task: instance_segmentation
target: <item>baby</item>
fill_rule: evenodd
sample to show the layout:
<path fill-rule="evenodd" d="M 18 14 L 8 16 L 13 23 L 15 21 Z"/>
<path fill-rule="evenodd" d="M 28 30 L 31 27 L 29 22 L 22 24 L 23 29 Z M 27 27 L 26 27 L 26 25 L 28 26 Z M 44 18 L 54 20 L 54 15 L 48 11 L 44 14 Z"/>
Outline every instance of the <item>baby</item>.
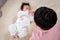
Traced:
<path fill-rule="evenodd" d="M 19 11 L 18 13 L 18 17 L 15 24 L 16 24 L 19 37 L 21 38 L 27 35 L 29 27 L 30 27 L 30 21 L 28 13 L 23 11 Z"/>
<path fill-rule="evenodd" d="M 21 8 L 21 9 L 18 13 L 16 22 L 15 23 L 10 25 L 8 29 L 8 30 L 13 38 L 19 37 L 17 38 L 22 38 L 26 36 L 27 36 L 29 28 L 30 28 L 30 21 L 31 21 L 33 20 L 29 20 L 32 18 L 30 14 L 31 13 L 33 12 L 31 10 L 30 12 L 30 7 L 29 3 L 22 3 Z"/>

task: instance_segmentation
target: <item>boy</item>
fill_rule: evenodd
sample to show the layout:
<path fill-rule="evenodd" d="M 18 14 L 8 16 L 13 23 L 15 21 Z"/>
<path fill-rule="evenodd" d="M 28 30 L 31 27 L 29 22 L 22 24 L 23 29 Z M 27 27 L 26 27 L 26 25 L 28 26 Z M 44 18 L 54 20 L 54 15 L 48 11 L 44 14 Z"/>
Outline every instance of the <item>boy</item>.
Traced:
<path fill-rule="evenodd" d="M 58 27 L 56 23 L 57 23 L 57 15 L 55 11 L 54 10 L 47 7 L 42 7 L 38 8 L 35 12 L 34 16 L 34 20 L 37 26 L 38 26 L 34 32 L 32 34 L 32 38 L 31 36 L 30 40 L 60 40 L 59 31 Z"/>

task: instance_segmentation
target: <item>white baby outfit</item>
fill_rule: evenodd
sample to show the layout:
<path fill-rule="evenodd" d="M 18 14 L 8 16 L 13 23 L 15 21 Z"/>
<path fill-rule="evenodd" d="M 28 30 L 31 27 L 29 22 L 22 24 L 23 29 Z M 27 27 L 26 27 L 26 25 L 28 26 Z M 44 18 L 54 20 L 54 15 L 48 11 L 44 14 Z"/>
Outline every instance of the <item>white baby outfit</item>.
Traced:
<path fill-rule="evenodd" d="M 30 27 L 30 19 L 27 11 L 19 11 L 18 13 L 16 22 L 13 24 L 9 25 L 8 30 L 9 31 L 11 36 L 16 35 L 14 34 L 18 33 L 19 38 L 25 37 L 27 35 L 29 27 Z M 23 20 L 21 20 L 21 15 L 23 18 Z"/>

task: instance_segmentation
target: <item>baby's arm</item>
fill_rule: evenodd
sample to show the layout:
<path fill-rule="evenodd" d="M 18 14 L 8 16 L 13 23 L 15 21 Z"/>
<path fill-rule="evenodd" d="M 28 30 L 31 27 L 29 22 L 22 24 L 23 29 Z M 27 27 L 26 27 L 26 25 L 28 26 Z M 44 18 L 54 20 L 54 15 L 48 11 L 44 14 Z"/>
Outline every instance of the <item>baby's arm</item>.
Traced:
<path fill-rule="evenodd" d="M 20 16 L 20 20 L 24 20 L 24 17 L 22 16 Z"/>
<path fill-rule="evenodd" d="M 27 14 L 23 11 L 19 11 L 17 15 L 17 16 L 20 20 L 24 20 L 24 15 L 25 15 Z"/>
<path fill-rule="evenodd" d="M 35 13 L 32 9 L 30 12 L 30 23 L 34 22 L 34 13 Z"/>

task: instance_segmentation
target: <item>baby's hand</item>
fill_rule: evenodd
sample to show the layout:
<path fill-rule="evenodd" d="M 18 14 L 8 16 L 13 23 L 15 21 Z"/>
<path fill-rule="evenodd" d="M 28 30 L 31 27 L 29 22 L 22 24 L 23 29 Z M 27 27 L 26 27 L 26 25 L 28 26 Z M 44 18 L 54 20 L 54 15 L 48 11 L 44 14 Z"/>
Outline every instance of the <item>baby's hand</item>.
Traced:
<path fill-rule="evenodd" d="M 20 16 L 20 20 L 24 20 L 24 17 L 22 16 Z"/>
<path fill-rule="evenodd" d="M 35 11 L 34 10 L 30 10 L 31 15 L 35 16 L 34 15 Z"/>

